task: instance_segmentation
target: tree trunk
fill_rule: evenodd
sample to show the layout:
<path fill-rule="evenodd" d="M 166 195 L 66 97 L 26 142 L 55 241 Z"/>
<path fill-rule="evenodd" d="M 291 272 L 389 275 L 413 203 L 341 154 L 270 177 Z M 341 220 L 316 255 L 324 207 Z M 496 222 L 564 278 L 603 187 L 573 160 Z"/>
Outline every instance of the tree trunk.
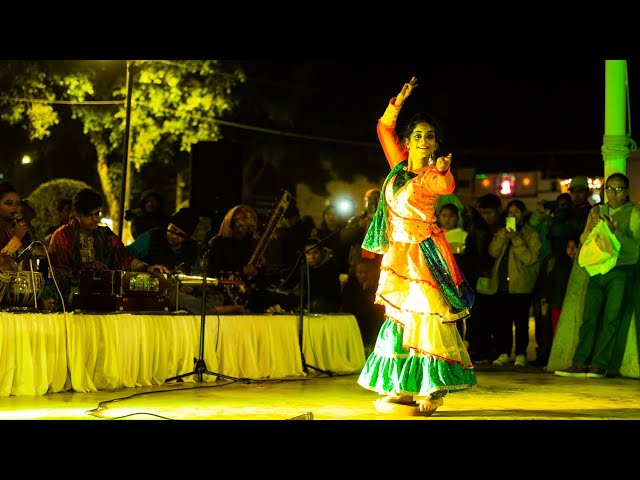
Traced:
<path fill-rule="evenodd" d="M 98 149 L 97 162 L 97 169 L 104 196 L 105 202 L 108 207 L 108 211 L 113 223 L 113 232 L 119 232 L 119 219 L 120 217 L 119 198 L 110 182 L 109 175 L 109 168 L 104 151 L 101 154 L 101 149 Z"/>

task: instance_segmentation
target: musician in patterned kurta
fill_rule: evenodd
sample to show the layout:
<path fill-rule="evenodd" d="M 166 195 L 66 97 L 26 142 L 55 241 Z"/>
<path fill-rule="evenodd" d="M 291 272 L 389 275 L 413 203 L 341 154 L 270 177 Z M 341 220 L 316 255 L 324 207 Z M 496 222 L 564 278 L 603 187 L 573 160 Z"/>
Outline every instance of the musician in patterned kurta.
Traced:
<path fill-rule="evenodd" d="M 378 409 L 387 412 L 393 404 L 412 407 L 418 414 L 431 415 L 443 402 L 442 398 L 448 393 L 469 389 L 476 385 L 475 371 L 456 325 L 456 320 L 467 318 L 474 299 L 474 293 L 456 263 L 442 229 L 436 224 L 435 203 L 440 195 L 453 193 L 456 184 L 450 170 L 451 155 L 437 156 L 443 135 L 435 118 L 425 115 L 414 116 L 401 140 L 395 132 L 396 121 L 401 107 L 418 83 L 414 76 L 390 102 L 377 127 L 378 136 L 391 169 L 381 189 L 382 193 L 374 219 L 369 228 L 362 247 L 373 252 L 383 254 L 380 277 L 375 302 L 384 306 L 386 319 L 379 333 L 374 350 L 368 358 L 358 380 L 359 385 L 385 396 L 375 404 Z"/>
<path fill-rule="evenodd" d="M 86 187 L 75 194 L 72 201 L 72 213 L 69 223 L 60 227 L 52 234 L 48 249 L 48 253 L 51 264 L 51 272 L 59 286 L 65 300 L 68 301 L 70 294 L 79 284 L 80 271 L 88 270 L 92 271 L 119 270 L 164 272 L 162 265 L 150 265 L 138 259 L 128 252 L 120 237 L 107 226 L 100 225 L 102 198 L 98 192 Z M 52 291 L 53 296 L 57 296 L 56 292 Z"/>

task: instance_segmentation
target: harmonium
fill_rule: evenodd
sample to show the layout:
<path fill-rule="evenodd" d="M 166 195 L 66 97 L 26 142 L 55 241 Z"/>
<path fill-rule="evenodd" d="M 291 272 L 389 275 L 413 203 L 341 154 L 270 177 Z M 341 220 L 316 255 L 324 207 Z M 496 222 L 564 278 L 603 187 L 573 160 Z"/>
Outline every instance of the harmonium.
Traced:
<path fill-rule="evenodd" d="M 104 311 L 169 311 L 169 300 L 167 292 L 168 281 L 163 274 L 154 272 L 140 272 L 116 270 L 106 270 L 102 271 L 86 270 L 79 273 L 78 292 L 73 295 L 72 304 L 74 309 Z"/>

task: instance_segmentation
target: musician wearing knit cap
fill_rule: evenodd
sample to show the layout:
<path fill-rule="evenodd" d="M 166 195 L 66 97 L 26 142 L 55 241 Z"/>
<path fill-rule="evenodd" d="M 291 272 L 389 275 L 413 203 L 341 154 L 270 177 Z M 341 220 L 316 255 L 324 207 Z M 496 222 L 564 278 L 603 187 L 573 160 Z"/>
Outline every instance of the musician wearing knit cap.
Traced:
<path fill-rule="evenodd" d="M 191 238 L 201 219 L 194 209 L 186 207 L 173 214 L 166 228 L 160 227 L 155 227 L 139 235 L 127 248 L 133 255 L 144 261 L 162 265 L 164 269 L 163 273 L 171 274 L 200 275 L 199 266 L 200 255 L 198 243 Z M 174 278 L 167 291 L 171 308 L 183 310 L 196 314 L 201 313 L 202 303 L 201 286 L 193 285 L 177 284 Z M 210 314 L 221 313 L 218 309 L 222 304 L 224 300 L 222 293 L 212 288 L 207 290 L 206 305 L 206 313 Z M 176 296 L 176 288 L 180 289 Z"/>

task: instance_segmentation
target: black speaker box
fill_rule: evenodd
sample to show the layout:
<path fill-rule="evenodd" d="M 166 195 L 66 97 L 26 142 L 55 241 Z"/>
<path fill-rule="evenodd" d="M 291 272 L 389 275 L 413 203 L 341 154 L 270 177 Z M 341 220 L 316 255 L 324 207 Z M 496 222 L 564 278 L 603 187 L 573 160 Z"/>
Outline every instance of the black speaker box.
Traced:
<path fill-rule="evenodd" d="M 221 220 L 229 209 L 238 204 L 242 203 L 243 167 L 242 151 L 239 144 L 222 140 L 214 142 L 200 142 L 192 146 L 191 154 L 190 197 L 190 206 L 196 210 L 200 216 L 210 217 L 217 221 Z"/>

